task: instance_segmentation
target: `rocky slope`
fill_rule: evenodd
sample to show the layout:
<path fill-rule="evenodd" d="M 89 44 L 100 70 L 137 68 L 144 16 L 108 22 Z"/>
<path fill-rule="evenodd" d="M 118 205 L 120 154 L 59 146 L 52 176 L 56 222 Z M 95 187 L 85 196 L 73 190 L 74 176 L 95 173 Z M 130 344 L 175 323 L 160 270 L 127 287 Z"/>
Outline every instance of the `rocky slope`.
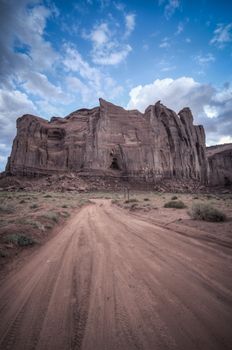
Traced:
<path fill-rule="evenodd" d="M 208 158 L 210 174 L 209 179 L 209 184 L 215 186 L 215 185 L 230 186 L 232 185 L 232 143 L 229 144 L 219 145 L 208 147 L 207 146 L 206 153 Z"/>
<path fill-rule="evenodd" d="M 205 184 L 208 179 L 208 168 L 205 147 L 205 135 L 203 126 L 193 126 L 193 117 L 189 108 L 185 108 L 177 114 L 163 105 L 159 102 L 147 108 L 144 114 L 136 110 L 129 111 L 100 99 L 100 106 L 92 109 L 80 109 L 63 118 L 52 117 L 51 122 L 32 115 L 25 115 L 17 120 L 17 135 L 14 140 L 11 154 L 6 169 L 6 174 L 19 175 L 37 175 L 70 172 L 78 172 L 82 174 L 97 174 L 107 176 L 113 176 L 144 180 L 153 182 L 165 178 L 189 178 L 199 180 Z"/>

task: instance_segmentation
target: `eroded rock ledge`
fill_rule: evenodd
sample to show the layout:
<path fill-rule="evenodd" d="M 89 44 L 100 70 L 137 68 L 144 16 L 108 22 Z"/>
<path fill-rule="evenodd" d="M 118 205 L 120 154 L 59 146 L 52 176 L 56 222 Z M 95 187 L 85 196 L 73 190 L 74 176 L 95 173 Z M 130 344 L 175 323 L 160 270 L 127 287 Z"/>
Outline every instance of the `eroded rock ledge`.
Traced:
<path fill-rule="evenodd" d="M 17 120 L 17 134 L 14 140 L 12 150 L 6 169 L 6 174 L 29 176 L 73 172 L 142 179 L 153 182 L 163 178 L 187 178 L 201 181 L 206 184 L 208 180 L 208 166 L 205 148 L 205 135 L 203 126 L 193 126 L 193 117 L 189 108 L 184 108 L 177 114 L 158 102 L 154 105 L 149 106 L 143 114 L 136 110 L 127 111 L 100 98 L 100 106 L 92 109 L 80 109 L 63 118 L 53 117 L 50 121 L 31 115 L 24 115 Z"/>

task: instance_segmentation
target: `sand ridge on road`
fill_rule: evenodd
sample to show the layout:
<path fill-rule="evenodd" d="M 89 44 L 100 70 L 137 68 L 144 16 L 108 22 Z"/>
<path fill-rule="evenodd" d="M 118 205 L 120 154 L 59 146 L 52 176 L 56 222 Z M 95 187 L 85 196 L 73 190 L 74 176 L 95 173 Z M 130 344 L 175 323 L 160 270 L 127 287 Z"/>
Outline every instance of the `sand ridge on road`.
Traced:
<path fill-rule="evenodd" d="M 0 349 L 31 350 L 61 350 L 76 349 L 93 350 L 168 349 L 189 350 L 193 349 L 216 350 L 231 349 L 232 341 L 232 309 L 231 252 L 227 247 L 210 245 L 206 242 L 182 235 L 145 221 L 131 215 L 119 208 L 112 206 L 108 200 L 96 200 L 96 203 L 82 208 L 78 214 L 68 221 L 67 225 L 54 237 L 36 252 L 20 271 L 12 272 L 2 283 L 0 290 Z"/>

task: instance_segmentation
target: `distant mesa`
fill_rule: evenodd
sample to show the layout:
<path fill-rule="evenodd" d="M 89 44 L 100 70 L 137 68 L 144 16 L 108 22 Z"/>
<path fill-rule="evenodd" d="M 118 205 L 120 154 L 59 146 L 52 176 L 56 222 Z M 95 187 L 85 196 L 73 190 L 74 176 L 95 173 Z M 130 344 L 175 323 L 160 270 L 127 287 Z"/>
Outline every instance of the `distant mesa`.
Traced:
<path fill-rule="evenodd" d="M 111 176 L 149 182 L 156 182 L 165 178 L 192 179 L 207 185 L 210 180 L 209 170 L 214 168 L 217 161 L 210 156 L 210 167 L 208 163 L 205 141 L 205 134 L 203 126 L 193 125 L 193 117 L 190 108 L 183 108 L 178 114 L 163 105 L 159 102 L 146 108 L 144 115 L 137 110 L 126 110 L 100 98 L 100 106 L 92 109 L 80 109 L 63 118 L 54 117 L 49 121 L 33 115 L 24 115 L 17 120 L 17 134 L 14 140 L 11 154 L 8 160 L 5 173 L 11 175 L 33 176 L 72 172 L 90 174 L 96 174 L 100 176 Z M 216 183 L 225 181 L 219 176 L 213 175 Z"/>

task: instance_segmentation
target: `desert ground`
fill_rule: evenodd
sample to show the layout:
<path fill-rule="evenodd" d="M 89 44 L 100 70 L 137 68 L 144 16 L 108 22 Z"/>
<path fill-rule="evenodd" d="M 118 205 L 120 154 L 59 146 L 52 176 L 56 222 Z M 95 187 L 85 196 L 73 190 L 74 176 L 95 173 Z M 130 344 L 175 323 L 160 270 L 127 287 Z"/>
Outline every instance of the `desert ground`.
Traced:
<path fill-rule="evenodd" d="M 114 349 L 185 349 L 223 350 L 231 349 L 232 343 L 232 263 L 232 194 L 181 194 L 150 192 L 131 192 L 129 198 L 122 192 L 115 193 L 39 192 L 2 192 L 0 194 L 0 260 L 1 264 L 0 281 L 0 349 L 41 349 L 54 349 L 58 350 L 75 349 L 105 350 Z M 205 203 L 221 210 L 226 216 L 226 220 L 221 222 L 207 222 L 190 218 L 191 206 L 195 203 Z M 183 201 L 184 207 L 179 209 L 164 207 L 169 201 Z"/>

